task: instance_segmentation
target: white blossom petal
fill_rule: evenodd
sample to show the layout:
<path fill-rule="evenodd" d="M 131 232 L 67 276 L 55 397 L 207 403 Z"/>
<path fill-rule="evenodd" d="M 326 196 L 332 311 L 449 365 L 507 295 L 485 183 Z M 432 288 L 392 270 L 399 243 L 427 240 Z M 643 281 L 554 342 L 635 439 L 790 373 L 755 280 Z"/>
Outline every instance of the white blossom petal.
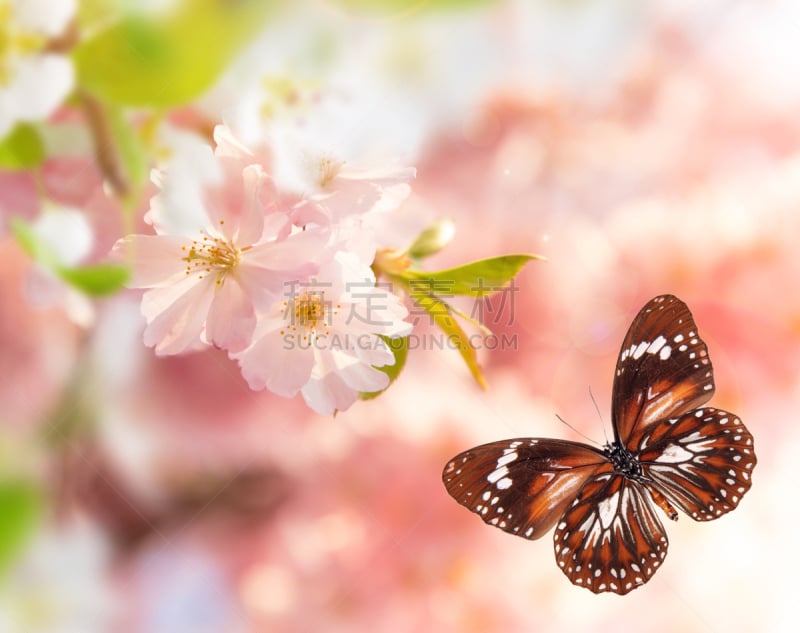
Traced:
<path fill-rule="evenodd" d="M 12 12 L 20 29 L 53 37 L 62 34 L 65 29 L 75 14 L 77 6 L 77 0 L 12 0 Z"/>
<path fill-rule="evenodd" d="M 54 54 L 43 54 L 17 59 L 12 71 L 13 75 L 11 82 L 5 89 L 8 106 L 20 121 L 35 121 L 47 118 L 60 106 L 74 86 L 74 72 L 72 64 L 66 56 Z"/>

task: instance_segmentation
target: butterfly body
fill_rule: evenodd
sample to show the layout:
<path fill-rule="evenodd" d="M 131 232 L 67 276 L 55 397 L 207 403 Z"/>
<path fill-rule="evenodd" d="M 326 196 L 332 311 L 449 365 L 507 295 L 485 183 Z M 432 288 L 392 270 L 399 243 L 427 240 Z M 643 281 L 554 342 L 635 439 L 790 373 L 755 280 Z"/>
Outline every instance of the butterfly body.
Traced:
<path fill-rule="evenodd" d="M 603 451 L 606 458 L 610 461 L 614 468 L 615 473 L 629 478 L 635 481 L 644 482 L 643 474 L 641 465 L 637 457 L 618 442 L 605 444 Z"/>
<path fill-rule="evenodd" d="M 735 508 L 751 484 L 751 473 L 756 463 L 752 437 L 737 415 L 704 405 L 714 392 L 713 374 L 706 349 L 687 306 L 673 295 L 662 295 L 649 301 L 634 320 L 623 343 L 617 364 L 612 395 L 612 422 L 615 438 L 600 449 L 587 444 L 550 438 L 522 438 L 483 444 L 458 455 L 445 466 L 442 479 L 450 495 L 488 523 L 523 538 L 538 539 L 555 525 L 554 542 L 557 564 L 573 583 L 596 592 L 626 593 L 648 581 L 666 556 L 668 539 L 654 505 L 660 507 L 670 519 L 678 519 L 677 508 L 698 521 L 712 520 Z"/>

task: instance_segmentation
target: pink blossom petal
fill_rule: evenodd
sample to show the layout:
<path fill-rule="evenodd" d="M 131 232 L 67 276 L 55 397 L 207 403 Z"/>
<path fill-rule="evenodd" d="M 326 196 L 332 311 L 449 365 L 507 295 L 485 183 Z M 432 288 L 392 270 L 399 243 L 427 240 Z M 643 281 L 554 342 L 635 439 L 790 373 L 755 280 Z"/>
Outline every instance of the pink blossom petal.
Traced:
<path fill-rule="evenodd" d="M 240 263 L 236 273 L 236 280 L 255 308 L 265 312 L 278 299 L 285 296 L 290 286 L 286 286 L 287 276 L 281 271 L 273 271 L 255 266 L 251 266 L 246 263 Z"/>
<path fill-rule="evenodd" d="M 337 251 L 334 257 L 323 263 L 317 276 L 321 283 L 325 284 L 326 295 L 345 303 L 351 303 L 351 294 L 367 291 L 374 286 L 375 276 L 369 265 L 364 263 L 356 253 L 341 251 Z"/>
<path fill-rule="evenodd" d="M 186 262 L 181 259 L 185 256 L 182 248 L 191 242 L 188 238 L 179 236 L 130 235 L 117 241 L 111 250 L 115 258 L 131 266 L 131 277 L 127 285 L 132 288 L 142 288 L 166 286 L 178 282 L 181 278 L 186 276 Z"/>
<path fill-rule="evenodd" d="M 357 337 L 353 350 L 356 357 L 364 364 L 369 366 L 378 367 L 389 366 L 394 365 L 395 361 L 394 355 L 387 344 L 377 336 L 374 336 L 370 339 L 363 337 Z"/>
<path fill-rule="evenodd" d="M 225 125 L 216 125 L 213 134 L 216 145 L 215 154 L 221 157 L 230 157 L 241 161 L 252 162 L 254 157 L 253 152 L 246 147 L 236 139 L 230 129 Z"/>
<path fill-rule="evenodd" d="M 368 170 L 360 170 L 343 167 L 325 189 L 330 195 L 320 203 L 332 212 L 334 218 L 340 219 L 349 215 L 366 213 L 372 211 L 389 211 L 397 208 L 410 195 L 410 187 L 406 182 L 415 177 L 416 169 L 408 167 Z"/>
<path fill-rule="evenodd" d="M 320 368 L 333 366 L 337 368 L 320 375 L 315 374 L 302 389 L 302 394 L 308 406 L 319 413 L 329 415 L 337 411 L 343 411 L 350 407 L 358 398 L 359 392 L 379 391 L 387 387 L 389 383 L 388 376 L 382 372 L 364 365 L 345 353 L 329 350 L 320 351 L 318 360 Z"/>
<path fill-rule="evenodd" d="M 338 373 L 349 387 L 357 392 L 369 392 L 378 391 L 386 388 L 389 384 L 389 379 L 386 374 L 368 365 L 363 364 L 359 362 L 355 362 L 343 368 Z"/>
<path fill-rule="evenodd" d="M 332 220 L 330 211 L 325 208 L 323 197 L 318 196 L 313 200 L 307 199 L 300 202 L 295 205 L 292 210 L 292 220 L 295 225 L 302 226 L 309 224 L 314 224 L 325 227 L 330 226 Z"/>
<path fill-rule="evenodd" d="M 217 185 L 223 180 L 220 170 L 209 147 L 196 141 L 189 149 L 184 151 L 170 163 L 169 173 L 156 169 L 151 170 L 151 180 L 161 191 L 150 200 L 150 207 L 144 217 L 145 222 L 153 226 L 160 235 L 167 234 L 176 235 L 180 234 L 189 235 L 199 232 L 202 227 L 208 226 L 209 218 L 206 206 L 206 192 L 207 188 Z"/>
<path fill-rule="evenodd" d="M 364 391 L 376 391 L 388 387 L 388 378 L 386 374 L 360 362 L 357 357 L 348 351 L 344 351 L 332 346 L 317 350 L 317 365 L 311 379 L 318 378 L 326 379 L 330 374 L 338 374 L 346 385 L 357 392 Z M 341 340 L 348 340 L 352 343 L 352 336 Z"/>
<path fill-rule="evenodd" d="M 312 350 L 298 347 L 292 340 L 285 340 L 278 331 L 264 332 L 257 331 L 251 346 L 237 356 L 243 376 L 253 390 L 267 389 L 280 396 L 293 397 L 308 382 L 314 363 L 314 355 Z"/>
<path fill-rule="evenodd" d="M 142 312 L 148 323 L 144 333 L 144 343 L 148 346 L 155 346 L 155 350 L 158 355 L 177 354 L 188 350 L 198 345 L 203 328 L 213 296 L 214 280 L 211 276 L 199 281 L 195 278 L 188 279 L 175 285 L 150 290 L 144 294 L 142 301 Z"/>
<path fill-rule="evenodd" d="M 328 234 L 319 230 L 307 230 L 291 235 L 284 240 L 272 242 L 266 242 L 255 246 L 244 253 L 242 260 L 246 261 L 249 265 L 277 271 L 305 271 L 309 269 L 311 264 L 318 261 L 328 240 Z"/>
<path fill-rule="evenodd" d="M 337 249 L 353 253 L 362 264 L 370 266 L 374 260 L 378 245 L 373 228 L 365 224 L 364 219 L 368 216 L 358 215 L 350 215 L 339 220 L 332 229 L 332 241 Z"/>
<path fill-rule="evenodd" d="M 368 212 L 381 200 L 381 191 L 379 187 L 371 183 L 358 180 L 337 182 L 335 189 L 319 203 L 326 208 L 336 220 L 355 214 L 363 214 Z"/>
<path fill-rule="evenodd" d="M 242 175 L 244 188 L 241 215 L 236 241 L 243 246 L 255 243 L 260 239 L 264 230 L 264 212 L 259 195 L 259 191 L 266 177 L 261 165 L 249 165 L 243 171 Z"/>
<path fill-rule="evenodd" d="M 398 209 L 403 202 L 408 198 L 411 192 L 411 187 L 406 183 L 402 183 L 383 188 L 380 200 L 375 204 L 371 210 L 372 213 L 387 213 Z"/>
<path fill-rule="evenodd" d="M 290 219 L 288 215 L 281 213 L 271 213 L 264 216 L 263 223 L 262 241 L 268 241 L 281 240 L 286 238 L 290 233 L 292 228 Z"/>
<path fill-rule="evenodd" d="M 336 180 L 349 181 L 367 181 L 383 187 L 386 187 L 398 184 L 404 184 L 416 177 L 416 169 L 413 167 L 395 167 L 368 169 L 362 169 L 352 168 L 344 165 L 337 175 Z"/>
<path fill-rule="evenodd" d="M 302 389 L 302 395 L 307 405 L 315 411 L 323 415 L 332 415 L 337 411 L 347 410 L 358 398 L 358 393 L 348 387 L 337 373 L 332 372 L 323 377 L 311 379 Z"/>
<path fill-rule="evenodd" d="M 215 285 L 214 295 L 210 307 L 206 323 L 206 339 L 213 344 L 230 352 L 236 352 L 242 350 L 249 344 L 255 325 L 256 320 L 252 302 L 236 279 L 227 277 L 221 285 Z"/>
<path fill-rule="evenodd" d="M 220 185 L 207 188 L 204 195 L 207 212 L 212 227 L 228 240 L 235 241 L 243 246 L 256 242 L 262 233 L 264 212 L 259 197 L 259 189 L 265 178 L 265 173 L 260 165 L 242 165 L 233 158 L 216 158 L 223 172 L 223 180 Z M 239 235 L 247 235 L 247 239 Z"/>
<path fill-rule="evenodd" d="M 349 287 L 351 300 L 347 304 L 346 311 L 341 312 L 346 316 L 344 324 L 350 332 L 380 334 L 392 337 L 399 337 L 408 335 L 414 327 L 411 323 L 402 320 L 408 316 L 408 311 L 396 296 L 381 288 L 369 288 L 352 285 Z"/>

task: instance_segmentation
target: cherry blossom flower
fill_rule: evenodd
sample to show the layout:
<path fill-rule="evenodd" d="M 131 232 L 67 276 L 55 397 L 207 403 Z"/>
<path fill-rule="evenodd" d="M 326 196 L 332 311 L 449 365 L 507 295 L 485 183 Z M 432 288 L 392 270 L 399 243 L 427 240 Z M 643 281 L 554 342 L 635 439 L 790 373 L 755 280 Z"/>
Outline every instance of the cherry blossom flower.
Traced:
<path fill-rule="evenodd" d="M 241 84 L 236 100 L 227 107 L 217 104 L 238 137 L 260 142 L 267 138 L 270 154 L 270 172 L 277 190 L 293 209 L 293 222 L 299 225 L 316 224 L 332 227 L 334 240 L 340 249 L 358 252 L 365 263 L 371 263 L 376 249 L 375 227 L 387 213 L 397 210 L 410 195 L 409 181 L 415 177 L 416 170 L 399 162 L 397 156 L 376 155 L 374 144 L 367 146 L 361 130 L 364 125 L 364 111 L 351 95 L 323 82 L 287 76 L 262 58 L 248 59 L 246 69 L 229 77 L 219 87 Z"/>
<path fill-rule="evenodd" d="M 409 314 L 398 298 L 383 287 L 377 286 L 371 269 L 360 261 L 357 255 L 340 251 L 313 279 L 287 284 L 287 292 L 260 318 L 249 347 L 237 355 L 244 376 L 253 390 L 267 389 L 279 395 L 291 397 L 301 392 L 307 404 L 318 413 L 327 414 L 346 409 L 357 399 L 359 392 L 373 392 L 387 388 L 389 381 L 387 375 L 375 368 L 394 364 L 394 355 L 380 335 L 393 338 L 407 335 L 413 326 L 402 320 Z"/>
<path fill-rule="evenodd" d="M 76 0 L 4 0 L 0 5 L 0 37 L 4 41 L 0 51 L 0 138 L 6 137 L 16 123 L 41 120 L 50 116 L 72 89 L 74 82 L 74 71 L 71 63 L 65 55 L 47 51 L 48 40 L 62 34 L 74 14 L 76 7 Z"/>
<path fill-rule="evenodd" d="M 131 259 L 133 271 L 129 287 L 148 288 L 142 299 L 142 312 L 147 321 L 144 341 L 162 355 L 179 353 L 209 343 L 233 352 L 243 349 L 247 345 L 256 322 L 256 306 L 269 305 L 274 294 L 280 292 L 284 280 L 305 277 L 316 269 L 314 262 L 327 242 L 327 234 L 319 229 L 293 231 L 289 214 L 270 208 L 268 190 L 269 180 L 263 166 L 220 125 L 215 131 L 216 153 L 197 154 L 192 158 L 203 178 L 190 182 L 183 178 L 173 182 L 167 174 L 154 173 L 154 179 L 163 189 L 153 200 L 147 218 L 156 230 L 156 235 L 131 235 L 117 242 L 113 250 Z"/>
<path fill-rule="evenodd" d="M 275 187 L 298 199 L 291 214 L 296 224 L 317 224 L 331 229 L 333 242 L 338 249 L 358 254 L 363 263 L 371 264 L 379 244 L 376 228 L 401 207 L 411 191 L 408 181 L 415 178 L 415 168 L 396 165 L 369 169 L 356 166 L 344 158 L 344 151 L 338 148 L 335 142 L 326 140 L 324 129 L 332 127 L 323 115 L 316 124 L 303 128 L 291 126 L 275 129 L 270 137 L 275 166 Z"/>

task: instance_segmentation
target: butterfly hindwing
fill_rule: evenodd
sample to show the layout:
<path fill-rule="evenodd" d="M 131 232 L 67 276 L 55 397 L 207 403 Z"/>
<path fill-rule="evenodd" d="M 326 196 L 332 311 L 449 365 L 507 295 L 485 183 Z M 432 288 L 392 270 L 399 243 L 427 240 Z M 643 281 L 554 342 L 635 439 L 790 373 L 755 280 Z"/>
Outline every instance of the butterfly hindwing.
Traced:
<path fill-rule="evenodd" d="M 643 485 L 613 472 L 610 466 L 591 476 L 561 519 L 554 534 L 554 544 L 557 563 L 573 584 L 585 587 L 596 593 L 612 591 L 618 594 L 625 594 L 646 582 L 654 573 L 666 556 L 668 545 L 667 535 Z"/>
<path fill-rule="evenodd" d="M 661 295 L 650 300 L 635 317 L 624 339 L 616 367 L 612 393 L 612 422 L 617 440 L 633 450 L 638 445 L 641 437 L 651 426 L 671 417 L 676 417 L 707 402 L 714 393 L 713 373 L 706 345 L 699 336 L 698 329 L 686 304 L 673 295 Z"/>
<path fill-rule="evenodd" d="M 751 473 L 757 461 L 754 450 L 753 437 L 737 416 L 724 410 L 709 407 L 691 411 L 654 427 L 645 435 L 639 459 L 645 476 L 651 479 L 672 503 L 694 519 L 699 521 L 712 520 L 734 509 L 751 485 Z"/>
<path fill-rule="evenodd" d="M 586 481 L 606 460 L 601 452 L 585 444 L 557 439 L 522 438 L 495 442 L 475 447 L 456 456 L 445 467 L 442 476 L 447 491 L 462 505 L 479 515 L 487 523 L 516 535 L 531 539 L 540 538 L 556 523 Z"/>

